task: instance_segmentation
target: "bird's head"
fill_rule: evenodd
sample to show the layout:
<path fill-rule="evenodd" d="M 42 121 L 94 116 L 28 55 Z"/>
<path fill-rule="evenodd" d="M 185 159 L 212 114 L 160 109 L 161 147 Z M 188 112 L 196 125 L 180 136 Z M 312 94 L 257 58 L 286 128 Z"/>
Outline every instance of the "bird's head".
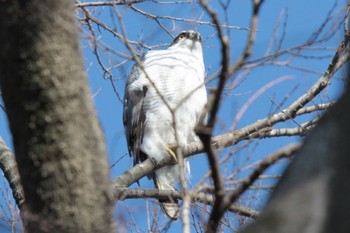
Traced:
<path fill-rule="evenodd" d="M 192 52 L 199 51 L 201 52 L 202 50 L 201 44 L 202 40 L 200 33 L 192 30 L 186 30 L 188 31 L 183 31 L 176 36 L 174 40 L 171 44 L 169 48 L 169 49 L 182 48 L 187 48 L 191 50 Z"/>

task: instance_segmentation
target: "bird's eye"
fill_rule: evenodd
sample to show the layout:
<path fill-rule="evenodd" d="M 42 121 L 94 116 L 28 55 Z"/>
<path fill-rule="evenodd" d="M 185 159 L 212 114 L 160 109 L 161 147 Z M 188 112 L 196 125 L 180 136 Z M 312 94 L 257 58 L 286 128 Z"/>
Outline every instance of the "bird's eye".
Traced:
<path fill-rule="evenodd" d="M 184 38 L 184 35 L 182 34 L 178 36 L 180 37 L 179 38 L 180 40 Z"/>

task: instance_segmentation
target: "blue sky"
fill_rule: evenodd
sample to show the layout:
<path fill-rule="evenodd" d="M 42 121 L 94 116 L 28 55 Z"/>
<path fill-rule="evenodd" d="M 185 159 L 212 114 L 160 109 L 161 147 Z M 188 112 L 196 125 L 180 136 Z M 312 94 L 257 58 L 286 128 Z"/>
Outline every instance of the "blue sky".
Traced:
<path fill-rule="evenodd" d="M 280 104 L 286 96 L 290 95 L 281 107 L 286 107 L 311 86 L 327 68 L 334 50 L 342 38 L 342 30 L 338 30 L 331 39 L 323 43 L 315 44 L 312 48 L 328 48 L 323 50 L 310 49 L 301 53 L 306 56 L 326 56 L 326 59 L 296 58 L 289 64 L 313 72 L 305 72 L 284 66 L 269 65 L 255 68 L 247 73 L 243 71 L 236 74 L 232 79 L 243 76 L 242 83 L 232 90 L 225 92 L 222 102 L 215 133 L 228 131 L 234 120 L 236 114 L 252 95 L 268 83 L 279 78 L 286 79 L 267 90 L 252 103 L 237 124 L 238 129 L 268 116 L 272 109 L 276 108 L 275 103 Z M 251 60 L 257 59 L 265 54 L 275 30 L 277 22 L 281 17 L 281 27 L 277 29 L 278 34 L 277 41 L 284 35 L 284 40 L 280 47 L 282 50 L 294 47 L 305 43 L 322 24 L 326 18 L 335 1 L 304 0 L 271 0 L 264 3 L 261 9 L 256 40 Z M 88 77 L 94 102 L 105 136 L 109 160 L 111 164 L 123 157 L 111 170 L 111 177 L 114 178 L 132 166 L 132 162 L 129 156 L 124 156 L 127 152 L 124 130 L 122 126 L 122 104 L 113 89 L 110 80 L 103 79 L 103 73 L 87 41 L 88 32 L 86 28 L 81 34 L 83 51 Z M 172 39 L 155 21 L 129 9 L 118 7 L 119 12 L 123 15 L 123 20 L 129 40 L 140 41 L 150 46 L 171 43 Z M 220 65 L 220 49 L 215 30 L 212 26 L 161 19 L 161 23 L 169 30 L 174 29 L 172 35 L 186 29 L 196 29 L 201 33 L 204 39 L 203 44 L 204 60 L 208 76 L 217 71 Z M 292 141 L 301 140 L 297 138 L 279 138 L 254 141 L 236 153 L 235 158 L 223 166 L 226 175 L 238 168 L 242 169 Z M 206 21 L 211 21 L 197 4 L 159 5 L 150 2 L 134 5 L 138 8 L 155 15 L 178 17 Z M 249 27 L 249 22 L 251 14 L 251 1 L 237 0 L 230 3 L 227 16 L 218 1 L 210 1 L 211 6 L 219 13 L 221 22 L 228 20 L 228 24 L 245 28 Z M 130 200 L 123 203 L 119 202 L 116 215 L 119 219 L 126 218 L 132 218 L 140 227 L 141 232 L 147 231 L 146 205 L 155 202 L 151 200 L 147 203 L 143 200 Z M 248 34 L 248 30 L 229 29 L 224 32 L 229 33 L 231 46 L 230 54 L 232 63 L 238 58 L 245 45 L 245 41 Z M 128 62 L 117 69 L 111 69 L 113 81 L 118 94 L 123 97 L 126 76 L 134 62 Z M 191 184 L 195 185 L 208 170 L 208 165 L 204 155 L 199 155 L 191 158 L 192 170 Z M 95 27 L 100 42 L 106 44 L 116 51 L 127 52 L 125 46 L 116 38 L 107 33 L 103 29 Z M 120 32 L 120 28 L 113 8 L 106 8 L 96 10 L 93 15 Z M 343 86 L 341 75 L 337 73 L 337 77 L 324 95 L 314 100 L 319 103 L 337 98 Z M 0 134 L 12 149 L 11 137 L 4 112 L 0 110 Z M 108 67 L 123 61 L 121 57 L 101 49 L 100 53 L 102 62 Z M 270 191 L 257 193 L 253 190 L 246 193 L 246 197 L 255 192 L 255 198 L 250 198 L 251 202 L 248 206 L 261 208 L 266 199 L 266 194 Z M 341 20 L 345 12 L 341 11 L 346 1 L 337 1 L 333 15 Z M 153 183 L 145 178 L 140 181 L 141 188 L 153 188 Z M 278 173 L 285 165 L 280 164 L 267 171 L 272 174 Z M 176 232 L 182 224 L 178 221 L 169 228 L 169 232 Z M 280 123 L 279 127 L 296 127 L 295 122 Z M 323 32 L 340 22 L 336 21 L 325 25 Z M 277 61 L 282 62 L 290 58 L 290 54 L 280 57 Z M 299 123 L 303 123 L 307 117 L 296 118 Z M 233 149 L 229 148 L 220 153 L 223 156 Z M 3 197 L 0 197 L 0 203 L 6 210 Z M 5 191 L 4 182 L 0 181 L 1 190 Z M 248 173 L 243 171 L 236 177 L 241 177 Z M 247 199 L 241 199 L 241 203 L 246 204 Z M 167 219 L 161 218 L 161 223 L 165 223 Z M 0 228 L 8 229 L 1 223 Z M 212 82 L 208 86 L 214 86 L 216 82 Z M 269 185 L 274 183 L 270 181 L 264 184 Z M 244 142 L 238 145 L 243 147 Z M 232 219 L 237 216 L 231 215 Z M 145 49 L 137 51 L 148 51 Z"/>

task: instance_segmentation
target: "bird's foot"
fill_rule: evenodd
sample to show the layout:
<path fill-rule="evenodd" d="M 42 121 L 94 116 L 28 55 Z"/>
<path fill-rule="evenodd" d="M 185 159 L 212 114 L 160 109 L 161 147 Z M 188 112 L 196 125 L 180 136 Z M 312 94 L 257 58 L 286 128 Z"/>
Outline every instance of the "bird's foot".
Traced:
<path fill-rule="evenodd" d="M 166 149 L 167 152 L 171 157 L 176 164 L 178 161 L 177 157 L 175 152 L 177 148 L 176 146 L 168 146 Z"/>

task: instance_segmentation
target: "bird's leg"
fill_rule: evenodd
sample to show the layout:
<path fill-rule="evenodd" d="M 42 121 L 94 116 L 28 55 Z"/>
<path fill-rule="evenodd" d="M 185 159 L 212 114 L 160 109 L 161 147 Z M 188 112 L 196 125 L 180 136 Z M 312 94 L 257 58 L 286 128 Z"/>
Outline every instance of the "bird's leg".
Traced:
<path fill-rule="evenodd" d="M 176 164 L 178 161 L 177 157 L 175 152 L 177 148 L 176 146 L 168 146 L 166 149 L 167 152 L 171 157 Z"/>

